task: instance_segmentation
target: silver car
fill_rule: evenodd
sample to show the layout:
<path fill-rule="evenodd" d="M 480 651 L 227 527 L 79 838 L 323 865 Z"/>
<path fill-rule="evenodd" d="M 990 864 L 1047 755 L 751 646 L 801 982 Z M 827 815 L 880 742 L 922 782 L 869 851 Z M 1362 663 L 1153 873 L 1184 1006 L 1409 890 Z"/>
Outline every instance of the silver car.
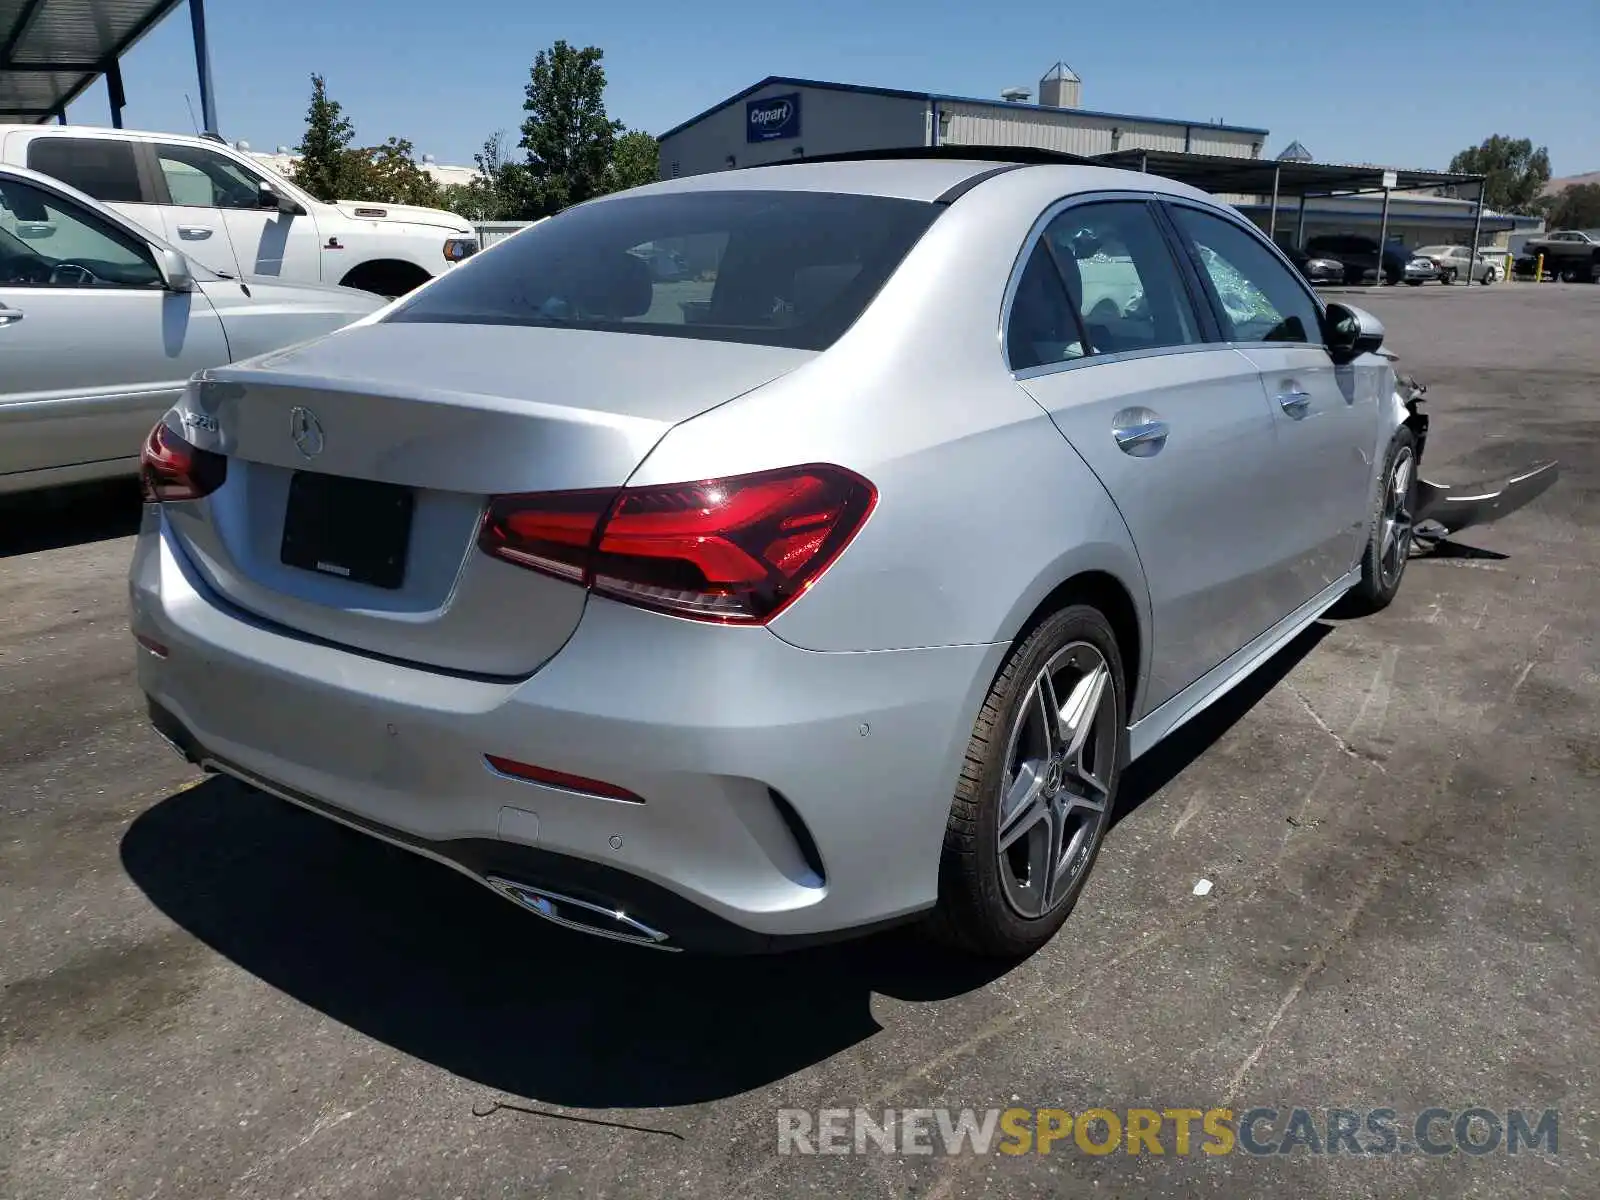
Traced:
<path fill-rule="evenodd" d="M 1435 264 L 1439 281 L 1448 284 L 1452 284 L 1468 275 L 1470 269 L 1471 281 L 1487 285 L 1496 282 L 1500 274 L 1500 268 L 1480 251 L 1475 252 L 1465 245 L 1438 244 L 1419 248 L 1415 253 L 1416 257 L 1427 258 Z"/>
<path fill-rule="evenodd" d="M 787 164 L 664 182 L 580 205 L 494 246 L 380 315 L 332 337 L 201 375 L 151 436 L 143 472 L 150 497 L 130 576 L 139 676 L 157 728 L 189 759 L 466 872 L 537 915 L 589 932 L 666 949 L 769 950 L 921 918 L 968 951 L 1015 956 L 1045 943 L 1075 904 L 1105 834 L 1124 767 L 1210 704 L 1349 592 L 1370 608 L 1389 602 L 1405 571 L 1419 443 L 1372 317 L 1317 298 L 1278 250 L 1230 207 L 1154 175 L 1080 166 L 892 158 Z M 674 253 L 682 271 L 652 273 L 638 247 Z"/>
<path fill-rule="evenodd" d="M 153 421 L 173 405 L 195 372 L 326 333 L 382 307 L 379 298 L 349 289 L 252 279 L 232 280 L 210 272 L 94 200 L 48 177 L 17 168 L 0 167 L 0 494 L 138 471 L 140 446 Z"/>

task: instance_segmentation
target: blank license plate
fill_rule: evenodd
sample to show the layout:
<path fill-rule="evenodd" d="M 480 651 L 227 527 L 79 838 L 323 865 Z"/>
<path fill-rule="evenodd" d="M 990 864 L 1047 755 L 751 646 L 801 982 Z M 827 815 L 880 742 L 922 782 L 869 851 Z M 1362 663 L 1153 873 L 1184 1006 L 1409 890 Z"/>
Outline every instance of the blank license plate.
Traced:
<path fill-rule="evenodd" d="M 403 581 L 415 497 L 410 489 L 390 484 L 299 471 L 291 478 L 280 555 L 284 564 L 387 589 L 398 589 Z"/>

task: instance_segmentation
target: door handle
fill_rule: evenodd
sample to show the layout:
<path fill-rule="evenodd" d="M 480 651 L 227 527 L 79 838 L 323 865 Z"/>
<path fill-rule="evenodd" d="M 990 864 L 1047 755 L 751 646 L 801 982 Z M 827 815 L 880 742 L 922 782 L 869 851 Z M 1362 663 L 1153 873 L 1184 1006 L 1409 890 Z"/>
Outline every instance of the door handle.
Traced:
<path fill-rule="evenodd" d="M 1312 396 L 1306 392 L 1297 390 L 1279 394 L 1276 398 L 1281 408 L 1289 415 L 1296 418 L 1304 416 L 1309 408 Z"/>
<path fill-rule="evenodd" d="M 25 314 L 22 310 L 0 304 L 0 328 L 22 320 Z"/>
<path fill-rule="evenodd" d="M 207 227 L 188 225 L 179 225 L 178 230 L 181 237 L 192 240 L 202 240 L 212 236 L 213 230 Z"/>
<path fill-rule="evenodd" d="M 1169 436 L 1169 429 L 1166 423 L 1153 414 L 1148 414 L 1145 418 L 1127 423 L 1114 424 L 1112 432 L 1115 442 L 1122 451 L 1135 457 L 1147 457 L 1159 453 Z"/>

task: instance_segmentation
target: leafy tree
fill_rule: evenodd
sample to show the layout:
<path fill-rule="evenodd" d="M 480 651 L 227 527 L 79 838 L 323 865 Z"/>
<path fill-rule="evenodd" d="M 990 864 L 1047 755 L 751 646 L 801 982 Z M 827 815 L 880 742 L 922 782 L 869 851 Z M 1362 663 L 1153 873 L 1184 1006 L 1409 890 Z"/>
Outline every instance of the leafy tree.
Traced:
<path fill-rule="evenodd" d="M 324 76 L 312 74 L 313 91 L 307 115 L 306 130 L 297 149 L 300 155 L 292 174 L 293 181 L 319 199 L 329 201 L 342 197 L 349 168 L 349 145 L 353 138 L 353 125 L 343 114 L 342 106 L 327 96 Z"/>
<path fill-rule="evenodd" d="M 1569 229 L 1590 230 L 1600 228 L 1600 184 L 1591 183 L 1570 185 L 1547 199 L 1551 201 L 1548 211 L 1547 224 L 1550 229 Z"/>
<path fill-rule="evenodd" d="M 659 147 L 655 137 L 643 131 L 636 130 L 623 133 L 615 142 L 607 182 L 609 191 L 620 191 L 654 182 L 659 178 Z"/>
<path fill-rule="evenodd" d="M 1452 158 L 1448 170 L 1486 175 L 1484 199 L 1489 208 L 1508 213 L 1530 214 L 1538 212 L 1540 195 L 1551 174 L 1548 152 L 1544 146 L 1535 149 L 1530 139 L 1513 139 L 1497 134 L 1488 138 L 1478 146 L 1461 151 Z"/>
<path fill-rule="evenodd" d="M 530 80 L 525 89 L 524 111 L 528 114 L 522 125 L 519 146 L 526 151 L 527 195 L 521 207 L 523 217 L 543 217 L 606 192 L 614 145 L 623 125 L 607 118 L 604 100 L 605 78 L 602 49 L 593 46 L 579 50 L 559 39 L 548 51 L 540 51 L 530 69 Z"/>
<path fill-rule="evenodd" d="M 351 176 L 356 190 L 340 198 L 434 207 L 439 203 L 440 189 L 436 181 L 415 162 L 413 147 L 409 140 L 392 137 L 381 145 L 352 152 Z"/>

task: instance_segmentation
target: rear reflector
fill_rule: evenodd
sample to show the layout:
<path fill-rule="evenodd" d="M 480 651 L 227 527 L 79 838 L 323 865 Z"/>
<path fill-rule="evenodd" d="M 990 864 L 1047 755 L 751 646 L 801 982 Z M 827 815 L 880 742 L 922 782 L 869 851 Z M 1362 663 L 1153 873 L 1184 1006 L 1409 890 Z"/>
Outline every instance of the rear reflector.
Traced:
<path fill-rule="evenodd" d="M 146 441 L 141 456 L 141 488 L 146 502 L 159 503 L 200 499 L 221 487 L 226 478 L 227 456 L 193 446 L 161 421 L 153 428 Z"/>
<path fill-rule="evenodd" d="M 686 617 L 729 623 L 763 623 L 772 619 L 817 580 L 859 530 L 876 502 L 876 491 L 868 481 L 838 466 L 809 465 L 678 485 L 501 496 L 490 502 L 479 537 L 480 548 L 497 558 L 585 585 L 598 593 L 639 606 Z"/>
<path fill-rule="evenodd" d="M 645 803 L 644 799 L 631 791 L 606 782 L 491 755 L 485 755 L 485 760 L 492 769 L 500 774 L 525 781 L 631 803 Z"/>

